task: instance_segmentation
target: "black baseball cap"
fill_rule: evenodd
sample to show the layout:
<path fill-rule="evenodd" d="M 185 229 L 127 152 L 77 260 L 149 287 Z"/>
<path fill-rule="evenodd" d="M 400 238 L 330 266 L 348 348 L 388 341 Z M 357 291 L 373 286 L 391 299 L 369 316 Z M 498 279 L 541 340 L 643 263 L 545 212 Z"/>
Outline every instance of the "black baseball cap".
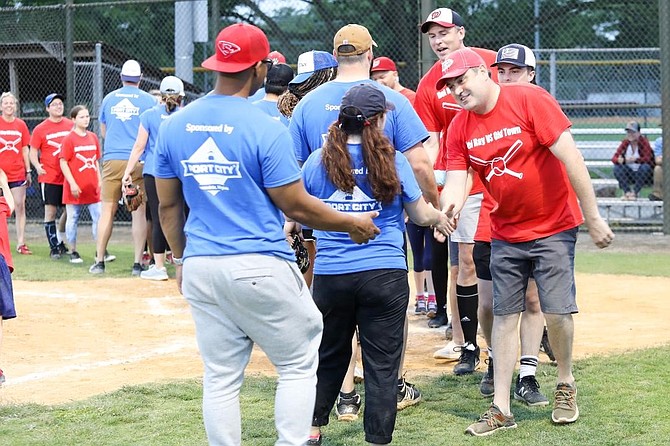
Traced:
<path fill-rule="evenodd" d="M 342 99 L 340 111 L 340 115 L 351 118 L 361 118 L 365 120 L 382 112 L 395 109 L 394 105 L 386 100 L 384 93 L 372 83 L 364 83 L 351 87 L 346 93 Z"/>
<path fill-rule="evenodd" d="M 287 87 L 289 83 L 294 77 L 294 71 L 289 65 L 281 63 L 276 63 L 271 67 L 266 76 L 266 84 L 269 85 L 281 87 Z"/>

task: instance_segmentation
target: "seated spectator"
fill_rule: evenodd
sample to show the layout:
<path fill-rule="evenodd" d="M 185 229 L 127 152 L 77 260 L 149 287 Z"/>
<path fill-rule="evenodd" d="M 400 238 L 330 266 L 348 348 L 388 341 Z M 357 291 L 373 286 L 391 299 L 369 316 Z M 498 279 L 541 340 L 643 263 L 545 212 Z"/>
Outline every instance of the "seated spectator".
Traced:
<path fill-rule="evenodd" d="M 640 128 L 640 124 L 636 121 L 630 121 L 625 128 L 627 134 L 625 139 L 621 142 L 612 158 L 614 165 L 614 175 L 617 180 L 622 191 L 624 200 L 635 200 L 638 196 L 643 186 L 647 184 L 651 183 L 654 164 L 654 158 L 652 149 L 648 140 L 645 136 L 641 135 Z"/>
<path fill-rule="evenodd" d="M 662 136 L 655 140 L 653 148 L 655 161 L 655 165 L 653 173 L 653 190 L 649 197 L 650 201 L 663 201 L 663 187 L 662 189 L 663 179 L 662 163 L 663 153 L 663 147 Z"/>

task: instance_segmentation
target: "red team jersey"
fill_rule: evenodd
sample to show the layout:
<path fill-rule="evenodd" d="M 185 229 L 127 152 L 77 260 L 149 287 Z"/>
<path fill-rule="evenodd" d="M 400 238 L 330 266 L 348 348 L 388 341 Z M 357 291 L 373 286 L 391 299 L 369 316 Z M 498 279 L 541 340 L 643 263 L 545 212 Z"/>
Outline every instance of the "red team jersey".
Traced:
<path fill-rule="evenodd" d="M 48 119 L 37 125 L 33 131 L 30 141 L 31 147 L 40 151 L 40 162 L 46 173 L 38 176 L 38 182 L 42 183 L 55 184 L 60 185 L 64 183 L 64 178 L 59 163 L 62 141 L 64 137 L 72 131 L 73 123 L 69 118 L 63 118 L 58 122 L 54 122 Z"/>
<path fill-rule="evenodd" d="M 416 94 L 414 91 L 408 88 L 403 88 L 403 89 L 399 91 L 399 92 L 409 100 L 412 105 L 414 105 Z"/>
<path fill-rule="evenodd" d="M 441 132 L 439 153 L 434 166 L 434 170 L 446 170 L 446 135 L 449 125 L 461 108 L 455 101 L 447 88 L 437 91 L 436 86 L 437 82 L 442 76 L 442 70 L 441 61 L 437 61 L 421 80 L 417 89 L 417 94 L 414 105 L 416 111 L 429 132 Z M 483 58 L 487 67 L 495 63 L 497 52 L 475 47 L 468 47 Z M 470 194 L 482 193 L 484 187 L 476 177 Z M 491 74 L 493 81 L 498 82 L 497 70 L 493 70 Z"/>
<path fill-rule="evenodd" d="M 448 170 L 465 170 L 473 168 L 497 204 L 490 215 L 492 238 L 514 243 L 529 241 L 549 236 L 580 225 L 583 219 L 575 193 L 570 183 L 564 166 L 548 149 L 571 124 L 552 96 L 543 89 L 531 84 L 506 84 L 500 86 L 501 90 L 497 103 L 492 111 L 483 116 L 464 110 L 455 117 L 450 127 L 447 140 L 448 160 Z"/>
<path fill-rule="evenodd" d="M 26 167 L 23 156 L 23 147 L 29 146 L 30 138 L 30 133 L 24 121 L 17 118 L 9 122 L 0 116 L 0 168 L 5 171 L 9 182 L 26 181 Z"/>
<path fill-rule="evenodd" d="M 96 135 L 91 132 L 87 132 L 85 136 L 81 136 L 73 131 L 62 140 L 62 148 L 60 157 L 66 160 L 74 178 L 81 191 L 79 198 L 72 196 L 71 189 L 69 184 L 66 180 L 63 185 L 63 204 L 87 204 L 96 203 L 101 200 L 99 179 L 98 172 L 98 161 L 101 155 L 99 141 Z"/>
<path fill-rule="evenodd" d="M 4 196 L 0 196 L 0 253 L 4 258 L 9 268 L 10 272 L 14 270 L 9 238 L 7 220 L 11 215 L 11 211 Z"/>

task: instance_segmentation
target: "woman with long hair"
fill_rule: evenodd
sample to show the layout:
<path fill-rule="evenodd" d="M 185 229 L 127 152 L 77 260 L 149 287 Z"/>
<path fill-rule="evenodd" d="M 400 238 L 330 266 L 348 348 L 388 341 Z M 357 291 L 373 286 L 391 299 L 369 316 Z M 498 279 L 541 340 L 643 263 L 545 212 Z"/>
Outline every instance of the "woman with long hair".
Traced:
<path fill-rule="evenodd" d="M 162 101 L 152 108 L 144 112 L 140 117 L 140 124 L 138 133 L 122 179 L 122 185 L 132 184 L 132 173 L 137 163 L 144 154 L 143 176 L 147 202 L 151 219 L 151 246 L 153 254 L 154 264 L 146 271 L 140 271 L 140 277 L 149 280 L 168 280 L 168 275 L 165 266 L 167 243 L 161 227 L 158 212 L 159 203 L 154 178 L 155 169 L 154 152 L 160 124 L 172 114 L 180 109 L 185 95 L 183 83 L 180 79 L 174 76 L 167 76 L 161 81 L 160 90 L 162 97 Z"/>
<path fill-rule="evenodd" d="M 321 444 L 320 426 L 326 425 L 351 358 L 351 337 L 358 326 L 365 372 L 366 408 L 364 416 L 365 439 L 372 444 L 386 444 L 391 441 L 397 410 L 397 387 L 409 290 L 406 261 L 403 249 L 404 225 L 404 210 L 416 224 L 436 227 L 442 234 L 446 233 L 446 216 L 424 201 L 411 167 L 406 158 L 397 152 L 383 133 L 386 111 L 394 106 L 386 102 L 383 91 L 370 83 L 353 86 L 343 97 L 338 120 L 330 126 L 326 143 L 309 157 L 303 167 L 303 180 L 308 191 L 336 209 L 353 214 L 368 211 L 379 211 L 375 222 L 382 232 L 377 238 L 365 245 L 356 245 L 346 240 L 346 233 L 315 231 L 318 253 L 314 268 L 313 298 L 323 315 L 324 329 L 319 354 L 317 393 L 312 430 L 308 444 Z"/>

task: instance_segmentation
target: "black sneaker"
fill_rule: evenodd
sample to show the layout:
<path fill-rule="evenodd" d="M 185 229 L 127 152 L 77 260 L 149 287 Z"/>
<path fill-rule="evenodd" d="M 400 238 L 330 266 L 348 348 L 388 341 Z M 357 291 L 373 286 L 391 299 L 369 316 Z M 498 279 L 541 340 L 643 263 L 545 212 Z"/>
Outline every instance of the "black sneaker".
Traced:
<path fill-rule="evenodd" d="M 547 397 L 542 394 L 539 390 L 540 387 L 535 376 L 531 375 L 523 377 L 521 380 L 517 374 L 516 384 L 514 394 L 514 399 L 525 403 L 530 406 L 545 406 L 549 404 Z"/>
<path fill-rule="evenodd" d="M 59 251 L 58 247 L 51 249 L 50 254 L 50 258 L 53 260 L 58 260 L 61 258 L 61 254 Z"/>
<path fill-rule="evenodd" d="M 89 273 L 94 274 L 103 274 L 105 271 L 105 265 L 104 261 L 102 262 L 97 262 L 89 268 Z"/>
<path fill-rule="evenodd" d="M 436 316 L 428 321 L 428 327 L 431 328 L 439 328 L 448 324 L 447 314 L 437 314 Z"/>
<path fill-rule="evenodd" d="M 417 404 L 421 401 L 422 397 L 421 392 L 412 384 L 403 379 L 403 386 L 398 388 L 397 401 L 397 411 L 403 410 L 403 409 Z"/>
<path fill-rule="evenodd" d="M 322 438 L 320 434 L 318 437 L 309 437 L 309 438 L 305 444 L 307 446 L 321 446 L 322 444 Z"/>
<path fill-rule="evenodd" d="M 76 251 L 72 251 L 70 255 L 70 263 L 77 264 L 83 263 L 83 260 L 81 259 L 80 254 Z"/>
<path fill-rule="evenodd" d="M 484 361 L 488 364 L 487 370 L 484 374 L 480 383 L 480 391 L 481 395 L 488 398 L 494 396 L 494 376 L 493 359 L 489 358 Z"/>
<path fill-rule="evenodd" d="M 357 421 L 361 405 L 361 399 L 360 395 L 356 393 L 350 398 L 344 398 L 340 395 L 338 396 L 335 407 L 335 411 L 337 415 L 339 421 Z"/>
<path fill-rule="evenodd" d="M 555 357 L 553 353 L 553 351 L 549 342 L 547 327 L 545 326 L 544 328 L 540 346 L 540 351 L 544 352 L 552 362 L 555 362 Z"/>
<path fill-rule="evenodd" d="M 466 343 L 464 346 L 458 347 L 461 351 L 461 355 L 458 362 L 452 372 L 456 375 L 464 375 L 473 373 L 480 362 L 480 348 L 475 346 L 471 343 Z"/>
<path fill-rule="evenodd" d="M 64 243 L 65 242 L 60 242 L 58 246 L 57 247 L 58 250 L 61 255 L 65 255 L 70 254 L 70 252 L 68 248 Z"/>
<path fill-rule="evenodd" d="M 132 273 L 131 271 L 132 276 L 140 276 L 140 275 L 144 270 L 144 269 L 140 263 L 134 263 L 132 267 Z"/>

